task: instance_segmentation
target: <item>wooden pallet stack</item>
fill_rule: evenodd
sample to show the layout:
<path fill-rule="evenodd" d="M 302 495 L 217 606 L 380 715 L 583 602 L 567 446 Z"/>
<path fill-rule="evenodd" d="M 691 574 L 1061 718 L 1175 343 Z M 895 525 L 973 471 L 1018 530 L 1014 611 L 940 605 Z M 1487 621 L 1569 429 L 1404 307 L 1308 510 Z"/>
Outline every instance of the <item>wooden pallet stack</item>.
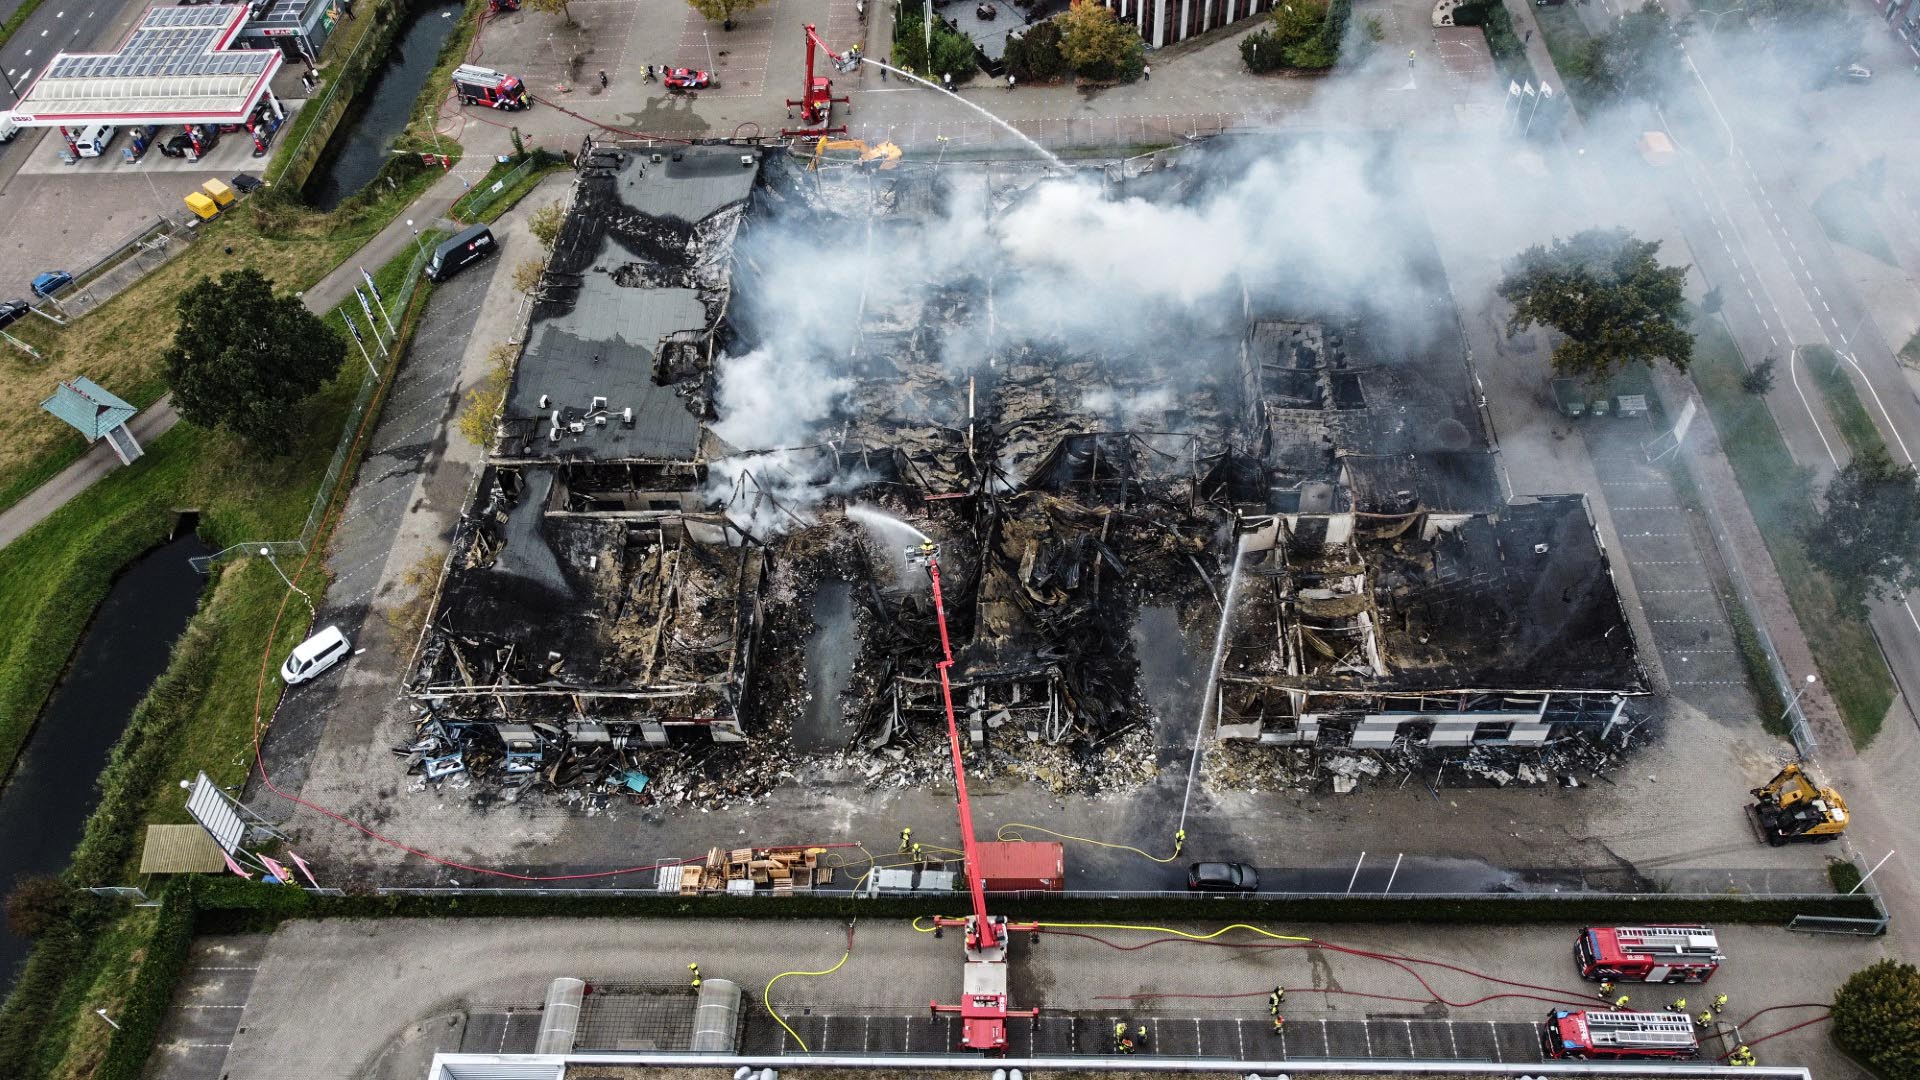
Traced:
<path fill-rule="evenodd" d="M 826 848 L 742 848 L 727 850 L 710 848 L 704 863 L 661 868 L 656 887 L 660 892 L 674 892 L 682 896 L 723 893 L 737 895 L 764 891 L 779 895 L 810 891 L 816 886 L 831 883 L 834 869 L 820 864 Z"/>

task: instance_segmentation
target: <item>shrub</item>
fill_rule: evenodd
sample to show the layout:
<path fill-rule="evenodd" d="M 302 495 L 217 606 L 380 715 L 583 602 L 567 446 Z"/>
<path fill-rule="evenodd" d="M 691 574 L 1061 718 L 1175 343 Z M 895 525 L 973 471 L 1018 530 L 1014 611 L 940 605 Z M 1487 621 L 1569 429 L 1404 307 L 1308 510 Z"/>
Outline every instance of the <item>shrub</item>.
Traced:
<path fill-rule="evenodd" d="M 73 909 L 73 889 L 56 878 L 44 875 L 22 879 L 6 899 L 7 926 L 17 937 L 36 938 L 67 918 Z"/>
<path fill-rule="evenodd" d="M 1021 33 L 1010 35 L 1007 41 L 1005 59 L 1009 71 L 1019 82 L 1050 82 L 1068 75 L 1070 68 L 1060 48 L 1061 30 L 1054 20 L 1049 19 L 1033 26 Z"/>
<path fill-rule="evenodd" d="M 1920 970 L 1912 964 L 1887 959 L 1856 972 L 1836 993 L 1832 1008 L 1833 1036 L 1840 1047 L 1887 1077 L 1920 1077 Z"/>
<path fill-rule="evenodd" d="M 1113 10 L 1085 0 L 1078 0 L 1066 12 L 1056 17 L 1061 25 L 1061 53 L 1077 74 L 1091 79 L 1132 81 L 1141 75 L 1145 66 L 1144 42 L 1132 26 L 1120 21 Z"/>

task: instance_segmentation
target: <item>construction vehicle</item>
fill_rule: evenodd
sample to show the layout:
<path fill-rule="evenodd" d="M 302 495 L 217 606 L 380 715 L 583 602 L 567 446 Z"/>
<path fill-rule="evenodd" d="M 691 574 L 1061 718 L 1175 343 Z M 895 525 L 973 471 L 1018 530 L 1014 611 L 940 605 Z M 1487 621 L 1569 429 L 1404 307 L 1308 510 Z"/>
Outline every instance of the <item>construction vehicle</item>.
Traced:
<path fill-rule="evenodd" d="M 1549 1059 L 1691 1059 L 1698 1056 L 1699 1046 L 1692 1020 L 1684 1014 L 1671 1012 L 1581 1011 L 1556 1010 L 1548 1015 L 1542 1031 L 1542 1050 Z"/>
<path fill-rule="evenodd" d="M 947 724 L 964 854 L 973 914 L 961 919 L 936 917 L 937 927 L 964 927 L 963 992 L 959 1006 L 929 1002 L 932 1013 L 958 1013 L 962 1020 L 962 1044 L 973 1050 L 1003 1052 L 1007 1043 L 1007 1020 L 1011 1017 L 1036 1018 L 1039 1009 L 1015 1010 L 1009 1006 L 1007 958 L 1009 932 L 1037 932 L 1038 924 L 1010 924 L 1005 916 L 991 916 L 986 907 L 982 862 L 975 839 L 959 734 L 951 697 L 949 670 L 954 664 L 945 618 L 938 562 L 938 547 L 930 540 L 905 551 L 908 564 L 925 567 L 929 574 L 942 652 L 937 666 Z"/>
<path fill-rule="evenodd" d="M 874 147 L 859 139 L 832 139 L 822 136 L 818 141 L 809 165 L 809 170 L 816 170 L 824 151 L 854 150 L 860 152 L 857 161 L 858 166 L 872 166 L 876 161 L 878 170 L 891 170 L 902 155 L 902 149 L 890 141 L 883 142 Z"/>
<path fill-rule="evenodd" d="M 1704 983 L 1714 975 L 1725 956 L 1718 951 L 1717 935 L 1708 927 L 1696 925 L 1655 925 L 1636 927 L 1584 928 L 1576 933 L 1575 955 L 1581 977 L 1590 981 L 1621 980 L 1649 983 Z"/>
<path fill-rule="evenodd" d="M 1789 763 L 1764 785 L 1750 791 L 1757 801 L 1750 808 L 1759 831 L 1769 845 L 1778 846 L 1796 842 L 1828 843 L 1843 835 L 1850 820 L 1845 800 L 1832 788 L 1816 786 L 1798 763 Z"/>
<path fill-rule="evenodd" d="M 814 24 L 806 24 L 806 74 L 802 100 L 786 99 L 788 109 L 800 107 L 800 117 L 806 127 L 782 129 L 782 135 L 788 137 L 808 137 L 823 136 L 845 132 L 845 125 L 833 126 L 831 111 L 834 102 L 851 104 L 850 97 L 833 97 L 831 78 L 816 74 L 816 49 L 829 57 L 835 70 L 845 73 L 854 70 L 861 61 L 857 51 L 851 50 L 843 56 L 835 53 L 819 38 Z"/>

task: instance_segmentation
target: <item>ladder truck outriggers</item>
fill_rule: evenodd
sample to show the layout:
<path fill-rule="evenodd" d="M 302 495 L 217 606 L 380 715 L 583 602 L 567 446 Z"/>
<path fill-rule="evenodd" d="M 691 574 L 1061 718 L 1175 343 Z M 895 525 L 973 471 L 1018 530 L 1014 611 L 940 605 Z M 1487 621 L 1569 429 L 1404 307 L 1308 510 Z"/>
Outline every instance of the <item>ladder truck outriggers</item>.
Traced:
<path fill-rule="evenodd" d="M 1009 923 L 1005 916 L 991 916 L 987 909 L 966 784 L 961 744 L 951 697 L 949 670 L 954 664 L 945 618 L 938 562 L 939 547 L 930 540 L 906 550 L 908 564 L 925 568 L 929 574 L 942 652 L 938 668 L 955 780 L 959 821 L 973 915 L 960 919 L 937 917 L 938 926 L 965 928 L 963 990 L 960 1005 L 929 1004 L 932 1014 L 956 1013 L 962 1018 L 962 1044 L 970 1049 L 991 1052 L 1003 1051 L 1007 1042 L 1007 1020 L 1011 1017 L 1036 1018 L 1039 1009 L 1011 1009 L 1008 995 L 1007 942 L 1009 932 L 1037 932 L 1038 923 Z"/>
<path fill-rule="evenodd" d="M 787 108 L 799 107 L 803 127 L 782 129 L 784 137 L 817 137 L 846 132 L 845 124 L 836 126 L 832 122 L 832 106 L 835 102 L 851 105 L 850 97 L 833 97 L 831 77 L 815 73 L 816 50 L 826 54 L 835 70 L 844 73 L 853 71 L 862 62 L 857 47 L 843 55 L 834 53 L 818 36 L 815 24 L 806 24 L 806 75 L 802 100 L 786 99 Z"/>

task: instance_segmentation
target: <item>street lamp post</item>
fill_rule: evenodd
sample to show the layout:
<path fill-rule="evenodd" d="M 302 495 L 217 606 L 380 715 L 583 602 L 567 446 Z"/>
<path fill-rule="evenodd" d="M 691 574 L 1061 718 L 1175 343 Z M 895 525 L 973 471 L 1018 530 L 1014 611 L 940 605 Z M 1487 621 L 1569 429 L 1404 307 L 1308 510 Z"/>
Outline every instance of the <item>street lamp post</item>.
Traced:
<path fill-rule="evenodd" d="M 424 261 L 426 257 L 426 253 L 418 230 L 413 219 L 406 219 L 406 224 L 413 236 L 416 242 L 416 247 Z"/>
<path fill-rule="evenodd" d="M 267 559 L 285 583 L 289 589 L 299 594 L 307 603 L 311 613 L 314 609 L 310 596 L 296 586 L 278 566 L 277 561 L 273 558 L 270 547 L 262 546 L 259 550 L 259 554 Z"/>
<path fill-rule="evenodd" d="M 709 64 L 707 69 L 710 73 L 715 71 L 716 67 L 711 46 L 709 32 L 703 28 L 703 40 L 709 59 Z"/>
<path fill-rule="evenodd" d="M 1781 715 L 1779 723 L 1784 724 L 1788 716 L 1794 709 L 1804 695 L 1817 681 L 1817 675 L 1810 674 L 1805 677 L 1804 683 L 1788 703 Z"/>

